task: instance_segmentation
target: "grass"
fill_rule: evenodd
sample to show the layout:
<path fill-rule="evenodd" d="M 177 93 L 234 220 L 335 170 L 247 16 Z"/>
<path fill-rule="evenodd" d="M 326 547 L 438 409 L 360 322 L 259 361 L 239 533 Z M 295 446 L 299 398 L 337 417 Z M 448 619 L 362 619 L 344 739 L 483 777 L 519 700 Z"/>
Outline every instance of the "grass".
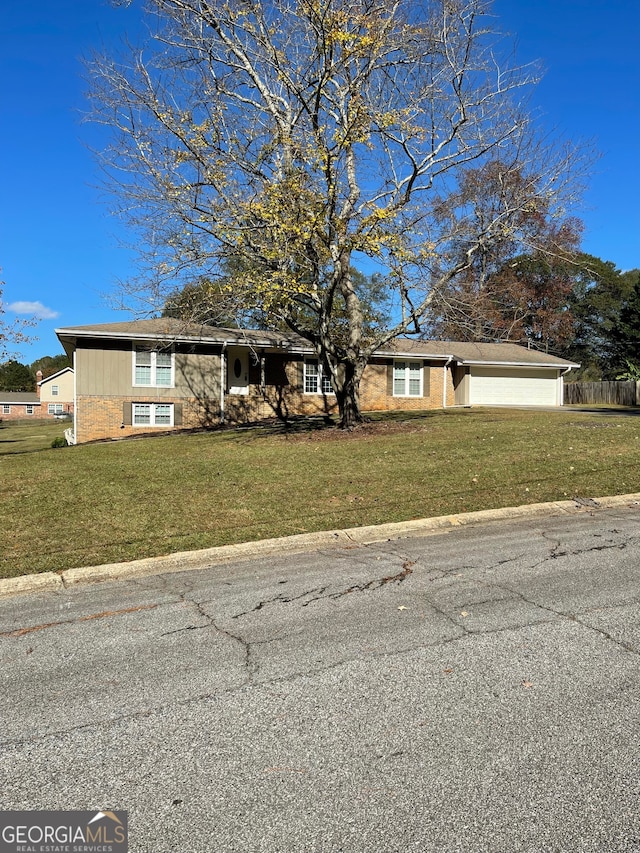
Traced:
<path fill-rule="evenodd" d="M 0 421 L 0 457 L 9 454 L 22 454 L 51 448 L 51 444 L 54 439 L 63 437 L 65 429 L 72 425 L 72 420 L 23 420 L 19 421 Z"/>
<path fill-rule="evenodd" d="M 640 417 L 476 409 L 379 416 L 363 429 L 345 435 L 331 428 L 282 434 L 259 428 L 104 443 L 49 450 L 52 438 L 61 433 L 60 424 L 0 426 L 0 497 L 3 509 L 0 577 L 131 559 L 277 536 L 583 496 L 640 492 Z"/>

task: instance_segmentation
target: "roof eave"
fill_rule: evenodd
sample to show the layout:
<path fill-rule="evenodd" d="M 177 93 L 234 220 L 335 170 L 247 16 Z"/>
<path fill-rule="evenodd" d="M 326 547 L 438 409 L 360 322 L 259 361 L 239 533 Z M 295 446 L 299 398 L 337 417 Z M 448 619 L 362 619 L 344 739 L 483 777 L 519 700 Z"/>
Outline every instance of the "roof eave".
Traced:
<path fill-rule="evenodd" d="M 522 367 L 553 368 L 557 369 L 576 368 L 580 367 L 579 364 L 568 362 L 554 362 L 512 361 L 481 360 L 475 359 L 463 359 L 455 357 L 456 361 L 463 366 L 489 366 Z"/>

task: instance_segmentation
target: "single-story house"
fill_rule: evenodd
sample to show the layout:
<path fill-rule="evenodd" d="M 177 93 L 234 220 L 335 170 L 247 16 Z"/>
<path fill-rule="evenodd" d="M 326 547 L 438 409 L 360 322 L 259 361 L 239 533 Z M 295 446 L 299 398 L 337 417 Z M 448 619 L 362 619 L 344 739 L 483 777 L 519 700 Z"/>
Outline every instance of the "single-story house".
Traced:
<path fill-rule="evenodd" d="M 300 415 L 329 414 L 337 409 L 331 385 L 309 343 L 296 335 L 265 331 L 251 331 L 187 324 L 170 317 L 57 329 L 56 333 L 73 364 L 75 380 L 74 425 L 68 437 L 75 443 L 160 431 L 210 426 L 226 421 L 243 422 Z M 375 353 L 364 373 L 359 394 L 362 411 L 433 409 L 454 406 L 493 405 L 534 405 L 559 406 L 563 402 L 563 376 L 577 364 L 516 345 L 420 341 L 398 338 Z"/>
<path fill-rule="evenodd" d="M 9 420 L 19 420 L 27 418 L 38 418 L 42 417 L 40 400 L 38 394 L 34 392 L 14 392 L 0 391 L 0 420 L 4 421 Z"/>
<path fill-rule="evenodd" d="M 73 414 L 74 396 L 74 371 L 70 366 L 44 379 L 40 370 L 36 375 L 36 392 L 12 392 L 0 391 L 0 420 L 18 420 L 27 418 L 48 419 L 69 417 Z"/>

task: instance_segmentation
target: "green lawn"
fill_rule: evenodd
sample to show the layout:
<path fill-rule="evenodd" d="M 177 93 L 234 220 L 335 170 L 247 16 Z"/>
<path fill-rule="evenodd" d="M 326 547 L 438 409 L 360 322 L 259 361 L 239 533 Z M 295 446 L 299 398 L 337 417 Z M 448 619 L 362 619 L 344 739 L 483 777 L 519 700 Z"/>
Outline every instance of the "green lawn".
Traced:
<path fill-rule="evenodd" d="M 363 429 L 345 435 L 334 429 L 312 430 L 279 435 L 264 429 L 238 430 L 112 442 L 50 450 L 51 440 L 64 431 L 61 424 L 0 426 L 0 485 L 3 514 L 0 577 L 165 554 L 171 552 L 325 529 L 373 524 L 572 497 L 640 492 L 640 417 L 478 409 L 439 411 L 416 417 L 406 415 L 379 416 Z"/>

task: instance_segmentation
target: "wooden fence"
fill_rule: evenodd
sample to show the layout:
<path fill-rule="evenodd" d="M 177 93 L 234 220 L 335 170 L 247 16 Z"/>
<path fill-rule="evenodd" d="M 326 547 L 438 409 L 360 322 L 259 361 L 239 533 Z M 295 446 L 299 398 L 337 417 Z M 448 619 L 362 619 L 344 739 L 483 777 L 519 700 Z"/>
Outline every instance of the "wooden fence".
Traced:
<path fill-rule="evenodd" d="M 583 404 L 590 405 L 595 404 L 631 406 L 640 405 L 640 382 L 632 381 L 604 381 L 600 382 L 567 382 L 564 386 L 564 404 Z"/>

